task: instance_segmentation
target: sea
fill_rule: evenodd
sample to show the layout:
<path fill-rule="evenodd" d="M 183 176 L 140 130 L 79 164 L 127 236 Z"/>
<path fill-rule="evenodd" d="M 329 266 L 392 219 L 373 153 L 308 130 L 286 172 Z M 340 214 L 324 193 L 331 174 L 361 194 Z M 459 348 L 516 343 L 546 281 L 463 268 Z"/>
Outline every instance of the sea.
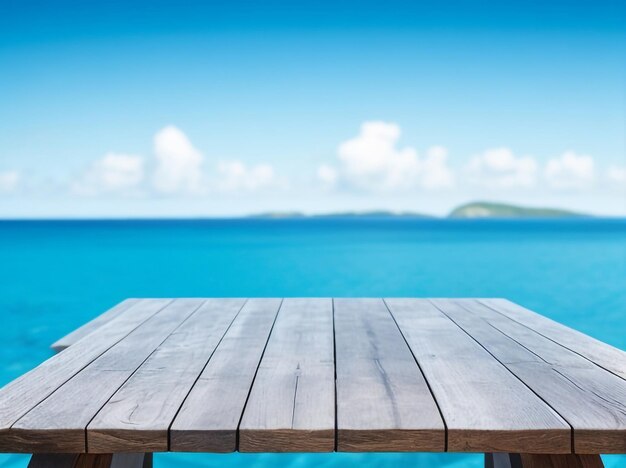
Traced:
<path fill-rule="evenodd" d="M 505 297 L 622 349 L 626 349 L 626 219 L 480 220 L 441 220 L 396 217 L 346 218 L 72 221 L 0 221 L 0 384 L 5 384 L 51 356 L 50 343 L 127 297 L 332 296 Z M 483 457 L 478 454 L 233 454 L 220 455 L 202 454 L 157 454 L 154 463 L 157 468 L 184 467 L 296 467 L 483 467 Z M 28 456 L 0 454 L 0 467 L 27 467 Z M 626 456 L 604 456 L 606 467 L 626 467 Z"/>

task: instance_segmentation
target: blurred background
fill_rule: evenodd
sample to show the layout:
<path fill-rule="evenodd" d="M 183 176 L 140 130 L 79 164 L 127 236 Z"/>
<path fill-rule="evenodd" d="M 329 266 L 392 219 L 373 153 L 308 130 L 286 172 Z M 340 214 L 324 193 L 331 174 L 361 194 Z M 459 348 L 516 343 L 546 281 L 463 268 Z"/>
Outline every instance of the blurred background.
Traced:
<path fill-rule="evenodd" d="M 230 216 L 279 211 L 313 213 L 374 210 L 408 211 L 442 216 L 460 204 L 478 199 L 569 209 L 603 215 L 626 215 L 625 5 L 620 1 L 484 2 L 465 1 L 423 2 L 317 1 L 287 2 L 99 1 L 3 1 L 0 19 L 1 98 L 0 115 L 0 214 L 6 217 L 92 217 Z"/>

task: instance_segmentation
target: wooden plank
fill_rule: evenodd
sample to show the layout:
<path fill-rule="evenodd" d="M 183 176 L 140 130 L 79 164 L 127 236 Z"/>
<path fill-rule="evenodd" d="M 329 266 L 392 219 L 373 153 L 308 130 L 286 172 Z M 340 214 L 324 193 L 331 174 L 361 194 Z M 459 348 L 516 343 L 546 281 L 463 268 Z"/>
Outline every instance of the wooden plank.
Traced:
<path fill-rule="evenodd" d="M 170 428 L 170 450 L 188 452 L 234 452 L 237 447 L 237 430 L 252 383 L 281 303 L 281 299 L 250 299 L 239 314 L 229 329 L 189 394 Z"/>
<path fill-rule="evenodd" d="M 239 429 L 239 450 L 246 452 L 316 452 L 333 451 L 335 443 L 335 402 L 332 303 L 330 299 L 293 299 L 284 299 L 251 390 Z"/>
<path fill-rule="evenodd" d="M 517 322 L 494 311 L 476 300 L 435 300 L 434 304 L 460 326 L 563 417 L 573 427 L 574 452 L 587 454 L 602 453 L 626 453 L 626 381 L 592 363 L 581 356 L 561 346 Z"/>
<path fill-rule="evenodd" d="M 85 428 L 100 409 L 117 390 L 166 338 L 202 305 L 205 300 L 195 299 L 177 299 L 167 305 L 163 310 L 146 321 L 96 359 L 13 425 L 6 436 L 2 438 L 3 442 L 9 442 L 22 451 L 55 453 L 62 452 L 80 453 L 85 451 Z M 63 351 L 59 356 L 74 350 L 83 341 L 79 342 Z"/>
<path fill-rule="evenodd" d="M 382 299 L 334 299 L 334 312 L 336 355 L 337 417 L 337 451 L 421 451 L 445 451 L 445 427 L 434 399 L 412 354 Z"/>
<path fill-rule="evenodd" d="M 0 450 L 15 452 L 20 452 L 20 444 L 7 437 L 12 425 L 26 413 L 48 397 L 57 389 L 97 358 L 147 320 L 161 312 L 172 300 L 166 299 L 141 300 L 113 323 L 106 324 L 90 335 L 89 340 L 80 340 L 71 347 L 59 354 L 52 357 L 29 372 L 23 375 L 0 390 Z"/>
<path fill-rule="evenodd" d="M 139 299 L 126 299 L 100 315 L 53 343 L 50 347 L 56 352 L 60 352 L 76 342 L 117 317 L 140 301 Z"/>
<path fill-rule="evenodd" d="M 132 452 L 142 451 L 159 452 L 168 451 L 168 430 L 177 412 L 220 341 L 245 303 L 244 299 L 208 299 L 198 310 L 169 336 L 123 385 L 101 409 L 87 427 L 87 445 L 89 453 Z"/>
<path fill-rule="evenodd" d="M 448 451 L 464 452 L 571 453 L 571 430 L 568 424 L 468 335 L 428 301 L 416 299 L 387 299 L 387 303 L 414 355 L 417 359 L 438 403 L 447 426 Z"/>
<path fill-rule="evenodd" d="M 585 334 L 554 321 L 550 319 L 504 299 L 481 299 L 480 302 L 500 313 L 532 329 L 550 339 L 590 360 L 599 366 L 626 380 L 626 353 L 621 350 L 600 341 Z"/>

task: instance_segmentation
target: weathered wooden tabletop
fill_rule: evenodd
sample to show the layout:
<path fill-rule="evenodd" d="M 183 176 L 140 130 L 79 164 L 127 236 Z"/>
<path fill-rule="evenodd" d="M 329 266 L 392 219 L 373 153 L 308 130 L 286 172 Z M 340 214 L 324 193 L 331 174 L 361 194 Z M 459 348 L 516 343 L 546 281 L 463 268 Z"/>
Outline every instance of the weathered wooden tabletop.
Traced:
<path fill-rule="evenodd" d="M 178 451 L 226 452 L 235 451 L 405 451 L 498 452 L 568 454 L 626 453 L 626 353 L 502 299 L 370 299 L 290 298 L 286 299 L 129 299 L 54 345 L 66 349 L 0 390 L 0 450 L 8 452 L 108 453 Z"/>

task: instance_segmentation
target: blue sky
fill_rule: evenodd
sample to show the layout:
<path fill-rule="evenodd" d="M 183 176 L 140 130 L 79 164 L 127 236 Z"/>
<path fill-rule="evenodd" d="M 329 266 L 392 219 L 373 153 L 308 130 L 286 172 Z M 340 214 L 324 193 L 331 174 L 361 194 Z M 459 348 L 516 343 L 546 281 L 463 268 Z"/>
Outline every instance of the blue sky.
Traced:
<path fill-rule="evenodd" d="M 404 210 L 443 214 L 456 204 L 476 199 L 555 206 L 607 214 L 626 214 L 626 7 L 620 2 L 221 2 L 43 2 L 2 0 L 0 23 L 0 217 L 220 216 L 272 211 L 320 212 L 377 209 Z"/>

